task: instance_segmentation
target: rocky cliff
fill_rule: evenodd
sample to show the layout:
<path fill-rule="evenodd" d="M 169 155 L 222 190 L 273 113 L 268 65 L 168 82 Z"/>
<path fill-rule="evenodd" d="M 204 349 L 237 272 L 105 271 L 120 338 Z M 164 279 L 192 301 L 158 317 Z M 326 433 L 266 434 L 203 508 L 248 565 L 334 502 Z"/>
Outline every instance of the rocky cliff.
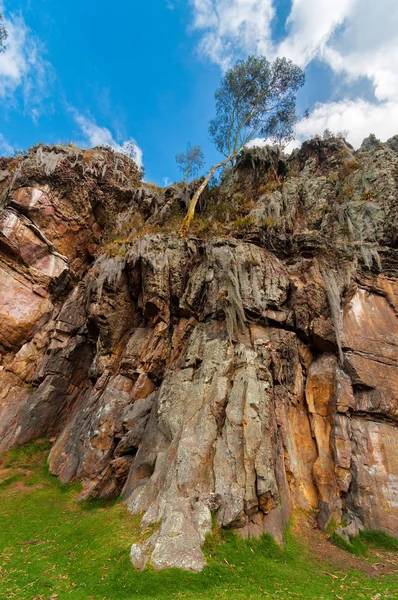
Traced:
<path fill-rule="evenodd" d="M 149 561 L 157 568 L 177 566 L 200 571 L 204 563 L 201 547 L 215 517 L 219 525 L 252 537 L 268 531 L 280 541 L 293 508 L 317 509 L 320 528 L 342 523 L 341 535 L 352 535 L 360 528 L 380 529 L 398 537 L 398 138 L 382 144 L 370 136 L 357 153 L 341 139 L 311 140 L 287 158 L 275 148 L 247 150 L 204 199 L 190 237 L 181 239 L 175 234 L 184 208 L 185 190 L 177 185 L 162 190 L 140 181 L 140 174 L 132 161 L 105 148 L 83 151 L 73 147 L 37 147 L 21 158 L 0 159 L 0 450 L 47 436 L 54 442 L 49 459 L 50 471 L 64 482 L 82 481 L 81 497 L 122 495 L 130 511 L 143 514 L 142 524 L 159 524 L 149 538 L 131 548 L 132 563 L 140 569 Z"/>

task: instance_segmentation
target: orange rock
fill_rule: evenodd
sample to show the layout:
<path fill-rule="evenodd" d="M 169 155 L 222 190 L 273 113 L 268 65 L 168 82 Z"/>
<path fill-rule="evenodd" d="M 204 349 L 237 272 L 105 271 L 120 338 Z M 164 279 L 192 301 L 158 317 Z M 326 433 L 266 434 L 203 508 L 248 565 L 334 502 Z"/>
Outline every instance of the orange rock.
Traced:
<path fill-rule="evenodd" d="M 5 270 L 0 266 L 0 320 L 1 324 L 0 335 L 0 344 L 7 348 L 20 346 L 31 334 L 35 328 L 49 316 L 53 307 L 52 303 L 48 298 L 44 298 L 34 293 L 30 282 L 25 279 L 21 276 L 17 276 Z"/>

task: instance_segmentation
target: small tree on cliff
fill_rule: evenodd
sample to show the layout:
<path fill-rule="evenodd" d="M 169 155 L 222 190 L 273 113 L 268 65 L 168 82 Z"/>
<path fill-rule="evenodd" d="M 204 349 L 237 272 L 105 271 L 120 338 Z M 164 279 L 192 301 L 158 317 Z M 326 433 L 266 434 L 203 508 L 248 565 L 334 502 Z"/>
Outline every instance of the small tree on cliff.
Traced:
<path fill-rule="evenodd" d="M 4 52 L 5 51 L 5 47 L 4 43 L 6 39 L 8 36 L 4 23 L 4 19 L 2 13 L 0 13 L 0 53 Z"/>
<path fill-rule="evenodd" d="M 257 136 L 269 138 L 284 132 L 284 136 L 289 138 L 292 134 L 296 120 L 295 110 L 296 106 L 296 92 L 305 83 L 305 75 L 300 68 L 285 58 L 277 58 L 271 63 L 264 57 L 249 56 L 245 61 L 238 61 L 224 76 L 220 86 L 215 94 L 216 104 L 216 118 L 210 122 L 209 133 L 217 149 L 226 158 L 212 167 L 202 183 L 191 199 L 186 216 L 179 231 L 180 235 L 184 235 L 188 232 L 190 224 L 194 215 L 197 202 L 216 170 L 229 162 L 233 162 L 240 150 L 251 140 Z"/>
<path fill-rule="evenodd" d="M 199 170 L 203 168 L 204 164 L 204 155 L 199 145 L 191 146 L 189 142 L 185 153 L 180 153 L 176 155 L 176 161 L 178 168 L 183 173 L 183 181 L 185 186 L 186 202 L 188 198 L 188 184 L 191 179 L 198 174 Z"/>
<path fill-rule="evenodd" d="M 179 169 L 183 175 L 183 181 L 187 184 L 191 178 L 198 174 L 199 170 L 204 166 L 204 155 L 199 145 L 191 146 L 189 142 L 187 145 L 187 149 L 185 153 L 180 153 L 176 155 L 176 162 Z"/>

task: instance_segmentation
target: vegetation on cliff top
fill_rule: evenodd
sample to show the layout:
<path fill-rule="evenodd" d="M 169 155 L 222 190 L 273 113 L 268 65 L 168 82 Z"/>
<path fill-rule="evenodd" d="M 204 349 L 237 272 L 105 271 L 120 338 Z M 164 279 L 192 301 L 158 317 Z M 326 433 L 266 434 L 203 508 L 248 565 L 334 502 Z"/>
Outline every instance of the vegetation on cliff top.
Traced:
<path fill-rule="evenodd" d="M 0 597 L 35 600 L 73 598 L 80 600 L 162 599 L 179 598 L 219 600 L 230 598 L 250 600 L 265 598 L 318 600 L 371 598 L 379 600 L 396 597 L 398 578 L 397 574 L 370 578 L 363 572 L 348 569 L 352 565 L 348 553 L 345 566 L 332 564 L 308 549 L 292 530 L 287 533 L 285 547 L 280 549 L 270 537 L 264 536 L 258 540 L 242 540 L 231 532 L 215 531 L 205 544 L 208 565 L 200 575 L 176 570 L 138 572 L 133 570 L 128 560 L 128 547 L 140 536 L 139 517 L 130 515 L 119 501 L 92 501 L 75 503 L 80 485 L 65 486 L 49 474 L 45 465 L 48 443 L 38 441 L 24 448 L 16 449 L 1 457 L 0 472 L 0 498 L 2 509 L 0 516 Z M 395 556 L 379 553 L 371 558 L 380 564 L 386 557 L 393 564 Z M 325 539 L 325 544 L 332 558 L 334 548 Z M 375 575 L 378 569 L 363 561 Z"/>
<path fill-rule="evenodd" d="M 294 126 L 296 122 L 296 92 L 305 83 L 305 75 L 299 67 L 286 58 L 276 58 L 272 64 L 264 57 L 249 56 L 245 61 L 240 60 L 224 75 L 219 89 L 215 92 L 216 106 L 216 116 L 210 123 L 209 132 L 216 148 L 225 158 L 212 167 L 191 198 L 186 216 L 179 230 L 180 235 L 184 235 L 188 232 L 199 199 L 215 172 L 220 168 L 232 162 L 246 145 L 257 136 L 283 141 L 293 139 Z"/>

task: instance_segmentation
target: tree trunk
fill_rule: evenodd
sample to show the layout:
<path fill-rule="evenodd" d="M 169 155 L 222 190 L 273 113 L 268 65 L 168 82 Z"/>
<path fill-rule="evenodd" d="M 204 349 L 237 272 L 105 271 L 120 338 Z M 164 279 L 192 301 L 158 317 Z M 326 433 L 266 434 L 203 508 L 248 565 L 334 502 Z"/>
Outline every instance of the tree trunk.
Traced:
<path fill-rule="evenodd" d="M 181 226 L 178 232 L 181 237 L 185 237 L 189 230 L 190 225 L 195 213 L 195 210 L 198 200 L 208 184 L 212 176 L 218 168 L 228 163 L 233 157 L 228 157 L 228 158 L 212 167 L 202 183 L 194 194 L 190 201 L 187 213 Z"/>

